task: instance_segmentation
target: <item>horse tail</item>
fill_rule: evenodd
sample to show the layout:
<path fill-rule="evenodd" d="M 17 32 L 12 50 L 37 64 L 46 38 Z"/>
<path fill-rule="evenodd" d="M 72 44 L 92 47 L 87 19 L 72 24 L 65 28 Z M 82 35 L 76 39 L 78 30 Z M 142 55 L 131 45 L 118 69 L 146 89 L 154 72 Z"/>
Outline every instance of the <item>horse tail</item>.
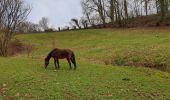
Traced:
<path fill-rule="evenodd" d="M 75 67 L 76 70 L 77 65 L 76 67 L 76 63 L 75 54 L 73 52 L 71 56 L 72 59 L 71 60 Z"/>

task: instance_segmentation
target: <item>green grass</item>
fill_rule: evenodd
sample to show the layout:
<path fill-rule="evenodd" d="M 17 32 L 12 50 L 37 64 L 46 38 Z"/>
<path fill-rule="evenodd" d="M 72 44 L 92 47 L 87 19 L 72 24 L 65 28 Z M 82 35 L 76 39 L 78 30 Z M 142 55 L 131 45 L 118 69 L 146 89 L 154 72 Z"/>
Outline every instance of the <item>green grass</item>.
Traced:
<path fill-rule="evenodd" d="M 26 54 L 20 54 L 15 57 L 5 58 L 0 58 L 0 97 L 6 99 L 10 98 L 13 99 L 33 99 L 48 100 L 46 99 L 77 100 L 97 99 L 105 100 L 124 99 L 122 100 L 133 99 L 141 99 L 145 100 L 152 99 L 170 99 L 170 74 L 165 72 L 160 71 L 155 69 L 151 69 L 142 67 L 127 67 L 119 66 L 105 65 L 104 62 L 111 59 L 113 57 L 117 56 L 124 57 L 122 55 L 132 51 L 137 52 L 142 52 L 139 57 L 144 53 L 148 58 L 152 60 L 156 55 L 163 56 L 170 57 L 170 35 L 168 31 L 160 30 L 146 29 L 148 30 L 140 29 L 103 29 L 101 30 L 89 30 L 75 31 L 55 33 L 37 34 L 17 35 L 16 37 L 20 39 L 26 43 L 31 43 L 35 46 L 35 50 L 32 52 L 29 58 Z M 66 48 L 70 48 L 75 51 L 78 65 L 78 69 L 75 71 L 69 71 L 68 63 L 64 60 L 61 60 L 61 70 L 55 72 L 54 69 L 53 60 L 47 70 L 44 69 L 44 58 L 53 47 Z M 167 64 L 170 64 L 168 60 L 165 60 Z M 132 57 L 130 58 L 137 59 L 138 55 L 136 58 Z"/>

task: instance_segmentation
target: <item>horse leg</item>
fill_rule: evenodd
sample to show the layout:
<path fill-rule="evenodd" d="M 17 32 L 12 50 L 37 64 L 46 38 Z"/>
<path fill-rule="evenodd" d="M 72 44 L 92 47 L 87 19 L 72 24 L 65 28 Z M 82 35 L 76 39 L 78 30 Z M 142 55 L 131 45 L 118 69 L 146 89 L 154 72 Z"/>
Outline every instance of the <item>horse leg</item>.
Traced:
<path fill-rule="evenodd" d="M 59 63 L 59 59 L 57 59 L 58 69 L 60 69 Z"/>
<path fill-rule="evenodd" d="M 74 66 L 74 70 L 76 70 L 76 65 L 74 59 L 72 57 L 71 61 Z"/>
<path fill-rule="evenodd" d="M 54 58 L 54 62 L 55 68 L 57 70 L 56 60 Z"/>
<path fill-rule="evenodd" d="M 70 70 L 73 68 L 71 66 L 71 62 L 69 58 L 67 58 L 68 64 L 69 62 Z"/>

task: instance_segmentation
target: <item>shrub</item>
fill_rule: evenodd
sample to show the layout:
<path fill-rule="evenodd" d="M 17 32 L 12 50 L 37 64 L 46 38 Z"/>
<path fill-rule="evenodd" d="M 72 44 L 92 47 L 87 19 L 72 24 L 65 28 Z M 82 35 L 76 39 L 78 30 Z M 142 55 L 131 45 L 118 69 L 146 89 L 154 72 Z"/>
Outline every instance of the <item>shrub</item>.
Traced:
<path fill-rule="evenodd" d="M 27 53 L 28 57 L 29 56 L 33 49 L 33 45 L 29 44 L 31 43 L 27 44 L 23 44 L 20 40 L 17 39 L 15 39 L 11 41 L 10 44 L 9 48 L 8 49 L 8 56 L 13 56 L 20 53 Z"/>
<path fill-rule="evenodd" d="M 46 29 L 45 32 L 55 32 L 54 29 L 50 28 L 51 29 Z"/>

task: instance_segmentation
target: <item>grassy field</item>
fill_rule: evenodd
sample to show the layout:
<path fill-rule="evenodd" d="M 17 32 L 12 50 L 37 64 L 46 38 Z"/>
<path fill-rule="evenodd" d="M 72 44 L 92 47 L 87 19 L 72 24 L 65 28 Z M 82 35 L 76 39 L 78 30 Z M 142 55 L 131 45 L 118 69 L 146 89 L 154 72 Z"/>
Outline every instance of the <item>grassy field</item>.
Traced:
<path fill-rule="evenodd" d="M 36 99 L 45 100 L 49 99 L 70 100 L 85 100 L 89 99 L 96 100 L 111 100 L 116 99 L 120 100 L 135 99 L 141 99 L 145 100 L 151 99 L 166 100 L 170 99 L 170 74 L 166 72 L 161 71 L 154 69 L 139 67 L 139 66 L 143 65 L 148 64 L 148 66 L 155 67 L 152 65 L 160 65 L 158 69 L 164 69 L 169 72 L 170 64 L 170 33 L 168 29 L 165 30 L 161 29 L 105 29 L 99 30 L 95 30 L 88 30 L 53 33 L 32 34 L 22 35 L 17 35 L 16 37 L 24 42 L 33 44 L 35 48 L 29 57 L 25 54 L 21 54 L 14 57 L 6 58 L 0 58 L 0 98 L 9 99 Z M 64 48 L 70 48 L 74 50 L 76 54 L 78 69 L 75 71 L 69 71 L 68 63 L 64 60 L 60 61 L 61 63 L 61 70 L 55 72 L 53 60 L 46 71 L 43 66 L 45 56 L 55 47 Z M 131 65 L 131 67 L 125 67 L 126 65 Z M 138 67 L 132 67 L 133 66 L 138 66 Z"/>

